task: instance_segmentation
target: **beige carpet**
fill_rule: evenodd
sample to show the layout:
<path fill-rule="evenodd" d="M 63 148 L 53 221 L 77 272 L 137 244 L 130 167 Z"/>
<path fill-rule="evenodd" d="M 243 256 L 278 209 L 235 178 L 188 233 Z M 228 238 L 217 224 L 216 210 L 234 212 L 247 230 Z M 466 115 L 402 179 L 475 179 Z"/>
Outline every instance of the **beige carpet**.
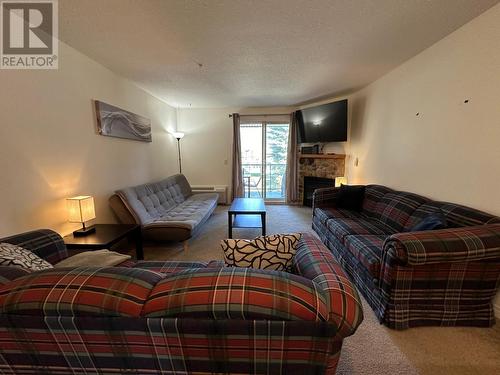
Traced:
<path fill-rule="evenodd" d="M 445 328 L 435 327 L 415 328 L 403 331 L 393 331 L 379 324 L 369 306 L 363 300 L 365 319 L 355 334 L 344 341 L 338 374 L 451 374 L 455 375 L 466 374 L 500 374 L 500 323 L 493 328 Z M 220 240 L 227 237 L 227 207 L 219 207 L 196 237 L 190 240 L 189 249 L 186 253 L 180 243 L 145 246 L 145 259 L 174 260 L 203 260 L 222 259 L 219 244 Z M 280 205 L 268 205 L 267 222 L 268 234 L 299 231 L 311 231 L 311 212 L 309 208 Z M 250 238 L 260 235 L 260 231 L 252 229 L 235 229 L 233 237 Z"/>

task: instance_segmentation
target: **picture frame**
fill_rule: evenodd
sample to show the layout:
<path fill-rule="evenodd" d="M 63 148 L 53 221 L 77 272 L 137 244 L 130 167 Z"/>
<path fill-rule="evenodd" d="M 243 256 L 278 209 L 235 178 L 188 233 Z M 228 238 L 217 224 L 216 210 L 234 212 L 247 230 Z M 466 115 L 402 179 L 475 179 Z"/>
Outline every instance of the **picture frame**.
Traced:
<path fill-rule="evenodd" d="M 98 100 L 94 100 L 97 122 L 97 131 L 99 135 L 114 137 L 146 142 L 152 142 L 151 124 L 151 120 L 142 116 Z"/>

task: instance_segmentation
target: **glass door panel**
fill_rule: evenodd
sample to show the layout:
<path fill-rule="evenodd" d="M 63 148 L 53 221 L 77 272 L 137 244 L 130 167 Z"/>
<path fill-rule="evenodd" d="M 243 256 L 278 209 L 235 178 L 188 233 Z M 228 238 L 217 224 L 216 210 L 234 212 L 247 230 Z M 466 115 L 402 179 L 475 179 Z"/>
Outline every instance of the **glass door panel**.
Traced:
<path fill-rule="evenodd" d="M 289 124 L 280 123 L 262 122 L 263 123 L 241 124 L 240 128 L 241 144 L 241 157 L 243 173 L 244 191 L 244 197 L 261 198 L 270 201 L 284 201 L 285 197 L 285 175 L 287 154 L 288 136 Z"/>
<path fill-rule="evenodd" d="M 263 144 L 262 140 L 263 128 L 263 124 L 243 124 L 240 126 L 241 148 L 241 157 L 244 188 L 244 197 L 260 198 L 264 197 L 262 188 L 263 184 Z"/>
<path fill-rule="evenodd" d="M 288 138 L 289 124 L 270 123 L 266 123 L 265 142 L 266 146 L 265 159 L 265 198 L 269 200 L 276 200 L 283 201 L 285 198 L 285 193 L 286 189 L 285 184 L 285 176 L 287 157 Z"/>

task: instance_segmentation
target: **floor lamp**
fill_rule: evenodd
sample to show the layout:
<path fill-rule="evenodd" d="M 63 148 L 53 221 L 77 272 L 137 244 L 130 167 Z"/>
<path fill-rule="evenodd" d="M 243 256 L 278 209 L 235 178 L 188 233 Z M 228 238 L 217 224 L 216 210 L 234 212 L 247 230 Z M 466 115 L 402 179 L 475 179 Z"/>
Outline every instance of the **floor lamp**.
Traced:
<path fill-rule="evenodd" d="M 172 134 L 177 140 L 178 153 L 179 167 L 179 173 L 182 173 L 181 156 L 180 144 L 180 140 L 184 137 L 185 134 L 182 132 L 173 132 Z"/>

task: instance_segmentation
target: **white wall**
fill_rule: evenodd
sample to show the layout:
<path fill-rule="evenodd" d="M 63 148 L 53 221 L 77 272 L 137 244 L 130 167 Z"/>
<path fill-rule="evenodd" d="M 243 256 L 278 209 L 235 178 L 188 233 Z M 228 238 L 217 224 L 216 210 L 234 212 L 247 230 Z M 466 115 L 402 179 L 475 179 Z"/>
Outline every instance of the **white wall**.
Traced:
<path fill-rule="evenodd" d="M 195 185 L 212 184 L 222 184 L 231 187 L 232 137 L 232 119 L 228 117 L 230 113 L 250 114 L 287 114 L 296 110 L 344 99 L 349 97 L 334 97 L 300 106 L 286 107 L 268 107 L 226 108 L 208 109 L 204 108 L 196 109 L 186 108 L 178 110 L 178 129 L 186 133 L 186 137 L 181 140 L 183 172 L 191 183 Z M 341 154 L 348 154 L 349 146 L 348 142 L 325 143 L 324 152 L 331 152 Z"/>
<path fill-rule="evenodd" d="M 232 119 L 228 115 L 232 113 L 249 114 L 280 114 L 289 113 L 294 110 L 289 107 L 255 108 L 229 108 L 207 109 L 178 109 L 178 129 L 187 135 L 181 140 L 183 172 L 191 184 L 195 185 L 210 184 L 215 184 L 231 186 L 232 140 Z"/>
<path fill-rule="evenodd" d="M 232 119 L 228 117 L 230 110 L 226 109 L 178 109 L 178 128 L 185 133 L 185 137 L 181 140 L 182 160 L 183 172 L 186 176 L 191 184 L 196 185 L 210 184 L 219 185 L 226 185 L 230 186 L 231 180 L 232 127 Z"/>
<path fill-rule="evenodd" d="M 66 222 L 65 198 L 75 195 L 86 194 L 96 196 L 97 223 L 115 222 L 107 201 L 114 190 L 122 187 L 151 181 L 175 173 L 177 168 L 175 140 L 167 133 L 167 129 L 175 130 L 177 111 L 73 49 L 61 43 L 60 50 L 59 70 L 49 71 L 12 71 L 0 70 L 0 168 L 1 172 L 0 191 L 0 237 L 35 228 L 51 228 L 63 234 L 67 234 L 79 226 Z M 96 135 L 92 99 L 98 99 L 152 119 L 153 143 L 146 143 Z"/>
<path fill-rule="evenodd" d="M 351 97 L 352 111 L 350 153 L 348 172 L 351 183 L 378 183 L 414 192 L 437 199 L 460 203 L 500 215 L 500 4 L 491 9 Z M 359 167 L 354 166 L 355 157 L 359 157 Z"/>

